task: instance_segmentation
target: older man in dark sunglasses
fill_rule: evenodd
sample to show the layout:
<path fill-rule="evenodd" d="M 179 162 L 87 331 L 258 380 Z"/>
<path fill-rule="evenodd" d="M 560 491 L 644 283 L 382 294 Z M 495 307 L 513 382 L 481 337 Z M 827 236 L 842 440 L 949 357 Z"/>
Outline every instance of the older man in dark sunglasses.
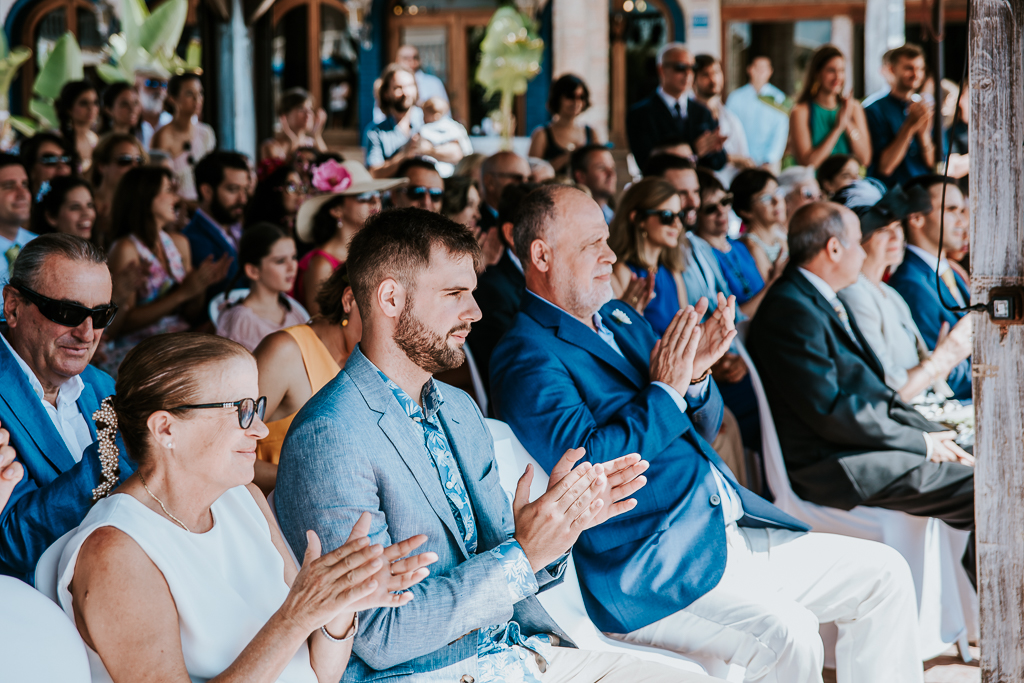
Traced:
<path fill-rule="evenodd" d="M 395 178 L 409 178 L 408 184 L 391 190 L 391 202 L 395 208 L 415 207 L 436 213 L 440 213 L 444 188 L 444 183 L 436 168 L 434 160 L 428 157 L 411 157 L 403 162 L 399 167 L 396 173 Z"/>
<path fill-rule="evenodd" d="M 95 415 L 103 399 L 114 392 L 114 382 L 109 376 L 89 364 L 99 344 L 104 328 L 113 320 L 118 308 L 113 304 L 111 279 L 103 252 L 82 238 L 63 234 L 48 234 L 31 241 L 20 253 L 4 291 L 5 324 L 0 327 L 0 422 L 10 433 L 10 442 L 26 472 L 0 517 L 0 573 L 30 580 L 35 566 L 44 550 L 64 533 L 80 524 L 93 501 L 93 491 L 103 480 L 103 469 L 96 445 Z M 117 473 L 124 478 L 134 470 L 123 455 L 118 458 Z"/>

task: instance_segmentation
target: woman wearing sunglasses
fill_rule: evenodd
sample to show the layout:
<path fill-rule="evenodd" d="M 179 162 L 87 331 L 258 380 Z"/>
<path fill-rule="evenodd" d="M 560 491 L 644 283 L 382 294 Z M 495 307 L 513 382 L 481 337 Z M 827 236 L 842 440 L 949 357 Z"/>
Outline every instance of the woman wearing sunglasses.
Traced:
<path fill-rule="evenodd" d="M 102 138 L 94 151 L 93 166 L 90 177 L 93 186 L 97 216 L 94 231 L 94 243 L 108 251 L 112 240 L 110 225 L 114 196 L 121 178 L 132 168 L 148 163 L 148 157 L 138 139 L 132 135 L 124 133 L 110 133 Z"/>
<path fill-rule="evenodd" d="M 74 235 L 87 240 L 91 240 L 96 216 L 92 189 L 87 181 L 77 176 L 62 176 L 54 178 L 43 187 L 33 203 L 31 218 L 31 231 L 38 235 L 55 232 Z"/>
<path fill-rule="evenodd" d="M 381 192 L 407 182 L 406 178 L 374 179 L 363 165 L 353 161 L 336 162 L 329 159 L 314 170 L 312 182 L 314 189 L 324 193 L 306 199 L 299 209 L 296 221 L 296 232 L 298 239 L 315 247 L 300 260 L 294 296 L 314 316 L 319 310 L 317 296 L 322 285 L 333 272 L 346 262 L 350 240 L 361 229 L 368 218 L 381 210 Z"/>
<path fill-rule="evenodd" d="M 531 137 L 531 143 L 528 156 L 549 161 L 557 173 L 566 173 L 572 152 L 576 149 L 588 145 L 602 143 L 590 125 L 582 124 L 576 119 L 590 107 L 590 94 L 586 83 L 578 76 L 566 73 L 551 84 L 547 107 L 552 116 L 551 122 L 534 130 Z"/>
<path fill-rule="evenodd" d="M 754 258 L 758 270 L 763 280 L 768 281 L 774 273 L 773 268 L 781 272 L 788 260 L 787 219 L 785 200 L 774 175 L 762 169 L 748 169 L 737 175 L 730 186 L 730 192 L 733 196 L 733 207 L 736 213 L 743 221 L 744 234 L 741 238 Z"/>
<path fill-rule="evenodd" d="M 694 232 L 712 247 L 716 258 L 729 289 L 735 296 L 740 311 L 748 318 L 753 317 L 765 294 L 769 285 L 783 273 L 783 267 L 773 266 L 768 283 L 762 277 L 745 242 L 728 237 L 729 213 L 733 198 L 714 175 L 699 168 L 697 172 L 701 194 L 701 206 Z"/>
<path fill-rule="evenodd" d="M 136 473 L 93 506 L 63 553 L 59 573 L 59 603 L 75 622 L 87 646 L 94 680 L 135 681 L 141 672 L 158 672 L 162 680 L 272 681 L 302 683 L 341 679 L 359 626 L 356 612 L 374 607 L 399 607 L 412 599 L 411 593 L 400 593 L 424 578 L 437 555 L 426 553 L 401 560 L 427 539 L 420 535 L 385 548 L 368 543 L 369 515 L 360 516 L 346 544 L 323 554 L 318 537 L 311 530 L 301 570 L 297 568 L 266 499 L 252 481 L 257 440 L 268 433 L 262 419 L 267 399 L 258 397 L 257 365 L 242 346 L 224 338 L 187 333 L 152 337 L 126 357 L 115 397 L 105 399 L 98 419 L 100 451 L 116 451 L 115 438 L 119 433 L 131 458 L 140 465 Z M 116 477 L 116 465 L 107 464 L 103 474 Z"/>
<path fill-rule="evenodd" d="M 681 201 L 674 186 L 660 178 L 646 178 L 632 186 L 624 193 L 609 228 L 610 232 L 609 245 L 617 257 L 612 276 L 612 287 L 616 296 L 635 308 L 645 316 L 660 337 L 679 309 L 687 305 L 687 290 L 683 277 L 686 262 L 681 240 L 685 239 Z"/>

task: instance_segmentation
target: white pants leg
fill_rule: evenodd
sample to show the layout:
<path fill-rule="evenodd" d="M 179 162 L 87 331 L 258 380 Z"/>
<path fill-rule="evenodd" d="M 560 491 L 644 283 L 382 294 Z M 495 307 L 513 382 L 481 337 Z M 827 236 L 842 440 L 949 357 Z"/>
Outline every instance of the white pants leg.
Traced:
<path fill-rule="evenodd" d="M 626 654 L 581 650 L 569 648 L 555 647 L 549 661 L 546 673 L 540 676 L 543 683 L 726 683 L 720 679 L 712 678 L 702 674 L 684 671 L 670 666 L 651 662 Z"/>
<path fill-rule="evenodd" d="M 919 654 L 916 594 L 909 567 L 897 551 L 879 543 L 829 534 L 800 534 L 786 530 L 742 528 L 727 526 L 728 558 L 724 575 L 718 586 L 683 610 L 630 634 L 608 634 L 621 640 L 654 646 L 690 655 L 711 658 L 746 667 L 746 681 L 770 683 L 822 683 L 823 646 L 818 631 L 819 623 L 836 622 L 839 634 L 836 647 L 837 683 L 922 683 L 923 669 Z"/>

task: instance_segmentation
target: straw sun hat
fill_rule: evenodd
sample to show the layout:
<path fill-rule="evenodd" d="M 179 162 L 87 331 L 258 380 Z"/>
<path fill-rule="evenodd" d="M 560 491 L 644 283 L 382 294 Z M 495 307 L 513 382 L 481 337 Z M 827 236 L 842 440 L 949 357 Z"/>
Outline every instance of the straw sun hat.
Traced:
<path fill-rule="evenodd" d="M 296 234 L 302 241 L 313 243 L 313 219 L 324 204 L 339 196 L 355 196 L 369 192 L 381 192 L 408 182 L 407 178 L 374 179 L 362 164 L 352 161 L 337 162 L 331 159 L 315 168 L 311 185 L 324 194 L 308 197 L 301 205 L 296 218 Z"/>

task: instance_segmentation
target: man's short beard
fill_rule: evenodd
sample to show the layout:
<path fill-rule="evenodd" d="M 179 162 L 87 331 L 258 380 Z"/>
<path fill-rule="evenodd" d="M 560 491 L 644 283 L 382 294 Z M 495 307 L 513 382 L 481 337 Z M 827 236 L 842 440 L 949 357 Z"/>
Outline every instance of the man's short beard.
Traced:
<path fill-rule="evenodd" d="M 399 317 L 394 336 L 395 343 L 417 366 L 432 374 L 458 368 L 465 362 L 465 351 L 461 348 L 452 348 L 448 342 L 450 335 L 455 332 L 469 329 L 469 324 L 465 323 L 454 327 L 443 337 L 428 329 L 412 312 L 412 301 L 411 296 Z"/>
<path fill-rule="evenodd" d="M 212 218 L 222 225 L 230 225 L 238 222 L 241 218 L 235 218 L 232 214 L 230 209 L 222 204 L 215 193 L 211 203 L 210 214 Z"/>

